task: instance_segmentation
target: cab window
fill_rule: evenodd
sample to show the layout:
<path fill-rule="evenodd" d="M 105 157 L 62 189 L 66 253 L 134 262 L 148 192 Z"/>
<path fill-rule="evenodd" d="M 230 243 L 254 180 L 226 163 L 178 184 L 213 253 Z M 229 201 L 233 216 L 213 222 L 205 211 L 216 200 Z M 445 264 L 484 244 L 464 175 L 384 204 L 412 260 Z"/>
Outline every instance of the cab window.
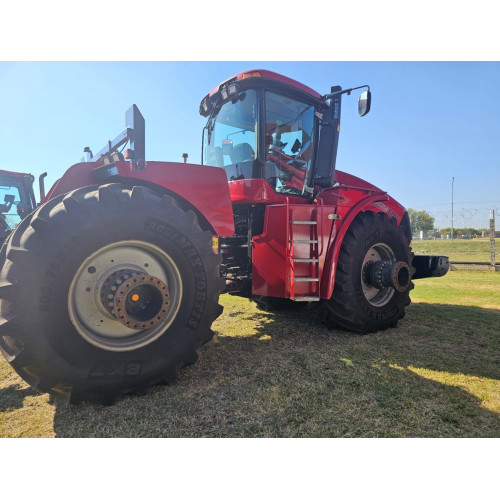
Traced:
<path fill-rule="evenodd" d="M 263 176 L 277 192 L 288 194 L 306 194 L 305 184 L 311 166 L 315 139 L 314 106 L 304 103 L 282 95 L 267 91 L 265 95 L 265 139 L 266 153 Z"/>
<path fill-rule="evenodd" d="M 0 229 L 7 230 L 15 228 L 22 218 L 23 212 L 23 205 L 18 186 L 0 186 Z"/>

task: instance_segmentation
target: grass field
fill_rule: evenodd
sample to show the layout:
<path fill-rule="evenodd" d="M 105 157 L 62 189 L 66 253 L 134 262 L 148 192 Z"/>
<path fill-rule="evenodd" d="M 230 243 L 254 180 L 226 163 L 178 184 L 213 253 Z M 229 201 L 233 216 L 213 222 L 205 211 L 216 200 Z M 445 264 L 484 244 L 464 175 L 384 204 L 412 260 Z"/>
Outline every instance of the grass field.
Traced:
<path fill-rule="evenodd" d="M 479 239 L 429 240 L 413 240 L 412 245 L 413 251 L 418 254 L 443 255 L 448 256 L 451 262 L 456 261 L 475 262 L 490 262 L 490 238 L 478 238 Z M 497 263 L 500 262 L 500 238 L 495 238 L 495 249 Z"/>
<path fill-rule="evenodd" d="M 0 364 L 0 437 L 491 437 L 500 437 L 500 273 L 455 271 L 442 278 L 417 281 L 412 296 L 413 302 L 398 328 L 363 336 L 327 329 L 318 322 L 316 309 L 289 310 L 277 313 L 263 312 L 248 300 L 227 296 L 221 298 L 226 311 L 214 324 L 215 340 L 203 347 L 199 362 L 183 371 L 180 379 L 172 385 L 155 387 L 144 397 L 128 397 L 109 407 L 87 404 L 69 406 L 30 389 L 1 357 Z"/>

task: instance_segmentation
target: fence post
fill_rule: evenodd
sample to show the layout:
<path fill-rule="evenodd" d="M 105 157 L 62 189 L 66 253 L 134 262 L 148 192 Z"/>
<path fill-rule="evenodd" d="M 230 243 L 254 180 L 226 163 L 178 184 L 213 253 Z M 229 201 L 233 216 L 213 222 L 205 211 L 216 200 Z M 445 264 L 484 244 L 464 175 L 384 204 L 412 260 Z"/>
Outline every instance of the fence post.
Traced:
<path fill-rule="evenodd" d="M 490 262 L 491 270 L 493 271 L 497 270 L 495 268 L 495 211 L 491 209 L 490 214 L 490 221 L 489 219 L 490 225 Z"/>

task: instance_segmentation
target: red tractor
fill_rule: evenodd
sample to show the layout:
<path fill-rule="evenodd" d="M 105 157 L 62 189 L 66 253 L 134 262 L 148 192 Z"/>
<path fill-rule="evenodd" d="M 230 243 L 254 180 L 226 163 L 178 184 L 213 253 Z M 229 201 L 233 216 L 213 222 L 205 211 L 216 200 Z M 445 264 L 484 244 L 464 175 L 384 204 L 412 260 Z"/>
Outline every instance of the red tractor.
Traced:
<path fill-rule="evenodd" d="M 272 307 L 299 302 L 318 302 L 318 317 L 326 318 L 329 324 L 363 334 L 395 326 L 404 315 L 413 279 L 444 275 L 449 267 L 446 256 L 414 256 L 410 250 L 411 234 L 408 214 L 398 202 L 374 185 L 335 169 L 340 119 L 341 96 L 356 90 L 334 87 L 324 96 L 299 83 L 270 71 L 254 70 L 240 73 L 221 84 L 203 98 L 199 112 L 208 120 L 203 130 L 202 165 L 145 161 L 144 119 L 135 105 L 126 113 L 126 130 L 95 155 L 86 147 L 87 160 L 72 166 L 51 188 L 40 207 L 22 221 L 3 244 L 0 257 L 0 349 L 19 375 L 38 390 L 68 396 L 71 402 L 86 400 L 110 402 L 122 394 L 142 392 L 154 383 L 173 381 L 181 367 L 196 361 L 198 348 L 212 338 L 211 323 L 223 312 L 218 300 L 220 292 L 239 294 Z M 359 115 L 364 116 L 370 110 L 371 95 L 368 87 L 358 98 Z"/>

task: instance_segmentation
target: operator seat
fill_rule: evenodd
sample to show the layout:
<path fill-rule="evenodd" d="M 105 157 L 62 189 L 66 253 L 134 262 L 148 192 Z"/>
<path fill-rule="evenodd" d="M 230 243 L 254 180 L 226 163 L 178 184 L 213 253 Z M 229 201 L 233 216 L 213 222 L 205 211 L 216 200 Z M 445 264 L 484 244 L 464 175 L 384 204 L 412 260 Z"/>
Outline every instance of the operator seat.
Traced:
<path fill-rule="evenodd" d="M 242 143 L 235 145 L 232 149 L 230 153 L 230 159 L 233 164 L 240 163 L 247 161 L 253 161 L 255 156 L 253 148 L 247 143 Z"/>
<path fill-rule="evenodd" d="M 222 148 L 220 147 L 212 147 L 207 150 L 207 164 L 210 166 L 224 167 L 224 162 Z"/>

